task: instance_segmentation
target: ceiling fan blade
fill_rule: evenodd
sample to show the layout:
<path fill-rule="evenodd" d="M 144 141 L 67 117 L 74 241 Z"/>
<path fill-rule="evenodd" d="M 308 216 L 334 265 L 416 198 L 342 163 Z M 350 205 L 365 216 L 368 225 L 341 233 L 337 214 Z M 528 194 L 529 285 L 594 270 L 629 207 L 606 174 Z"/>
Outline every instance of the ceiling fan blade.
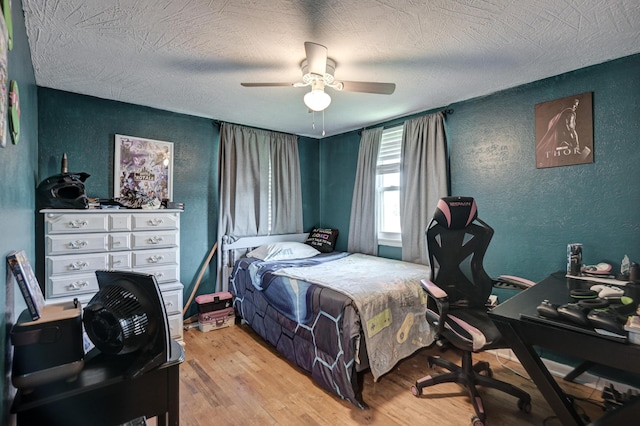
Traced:
<path fill-rule="evenodd" d="M 247 87 L 284 87 L 289 86 L 293 87 L 295 83 L 240 83 L 242 86 Z"/>
<path fill-rule="evenodd" d="M 308 72 L 312 74 L 316 74 L 322 76 L 326 73 L 327 59 L 327 48 L 322 45 L 310 42 L 304 42 L 308 67 Z"/>
<path fill-rule="evenodd" d="M 377 94 L 382 94 L 389 95 L 394 92 L 396 87 L 395 83 L 387 83 L 367 82 L 345 81 L 341 81 L 342 85 L 342 91 L 353 92 L 357 92 Z"/>

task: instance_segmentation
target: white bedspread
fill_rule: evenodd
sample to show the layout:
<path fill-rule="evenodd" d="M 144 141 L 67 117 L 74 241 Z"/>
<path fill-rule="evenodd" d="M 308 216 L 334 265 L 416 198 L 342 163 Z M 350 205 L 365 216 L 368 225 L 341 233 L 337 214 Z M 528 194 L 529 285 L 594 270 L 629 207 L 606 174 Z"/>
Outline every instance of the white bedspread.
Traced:
<path fill-rule="evenodd" d="M 433 330 L 425 320 L 426 297 L 419 280 L 430 277 L 428 266 L 360 254 L 353 254 L 338 260 L 309 267 L 294 267 L 281 269 L 275 274 L 294 279 L 303 280 L 337 290 L 350 297 L 354 302 L 359 311 L 365 335 L 370 367 L 375 380 L 392 369 L 398 361 L 410 355 L 420 348 L 430 345 L 434 341 Z"/>

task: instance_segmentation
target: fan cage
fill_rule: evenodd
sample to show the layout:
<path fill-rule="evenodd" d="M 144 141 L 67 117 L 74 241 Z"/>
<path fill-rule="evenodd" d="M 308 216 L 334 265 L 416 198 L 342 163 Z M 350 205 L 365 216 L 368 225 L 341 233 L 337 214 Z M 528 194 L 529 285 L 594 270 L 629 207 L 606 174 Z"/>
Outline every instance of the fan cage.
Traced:
<path fill-rule="evenodd" d="M 152 336 L 150 328 L 150 319 L 140 300 L 134 293 L 119 285 L 108 285 L 98 291 L 89 303 L 85 311 L 85 328 L 91 340 L 102 352 L 123 354 L 135 351 L 145 346 Z"/>

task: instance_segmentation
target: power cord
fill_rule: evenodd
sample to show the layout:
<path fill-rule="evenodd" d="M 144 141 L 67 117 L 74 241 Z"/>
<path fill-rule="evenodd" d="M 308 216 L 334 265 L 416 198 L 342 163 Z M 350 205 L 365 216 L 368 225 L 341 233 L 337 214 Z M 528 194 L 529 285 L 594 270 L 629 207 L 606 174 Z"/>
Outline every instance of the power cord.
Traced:
<path fill-rule="evenodd" d="M 505 368 L 513 373 L 518 376 L 526 380 L 531 381 L 533 380 L 529 377 L 521 373 L 508 365 L 504 362 L 503 362 L 501 358 L 507 358 L 507 361 L 513 361 L 511 357 L 512 352 L 511 354 L 510 350 L 507 357 L 503 357 L 499 356 L 498 350 L 495 350 L 495 356 L 498 363 L 504 368 Z"/>

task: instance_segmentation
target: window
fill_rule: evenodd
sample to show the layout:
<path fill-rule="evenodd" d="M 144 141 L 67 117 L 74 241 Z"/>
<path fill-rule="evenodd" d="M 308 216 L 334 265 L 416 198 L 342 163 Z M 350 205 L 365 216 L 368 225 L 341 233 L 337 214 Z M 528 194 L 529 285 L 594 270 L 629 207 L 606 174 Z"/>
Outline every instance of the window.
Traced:
<path fill-rule="evenodd" d="M 378 155 L 376 173 L 376 193 L 377 227 L 379 245 L 401 246 L 400 209 L 400 160 L 403 125 L 383 130 L 380 148 Z"/>

